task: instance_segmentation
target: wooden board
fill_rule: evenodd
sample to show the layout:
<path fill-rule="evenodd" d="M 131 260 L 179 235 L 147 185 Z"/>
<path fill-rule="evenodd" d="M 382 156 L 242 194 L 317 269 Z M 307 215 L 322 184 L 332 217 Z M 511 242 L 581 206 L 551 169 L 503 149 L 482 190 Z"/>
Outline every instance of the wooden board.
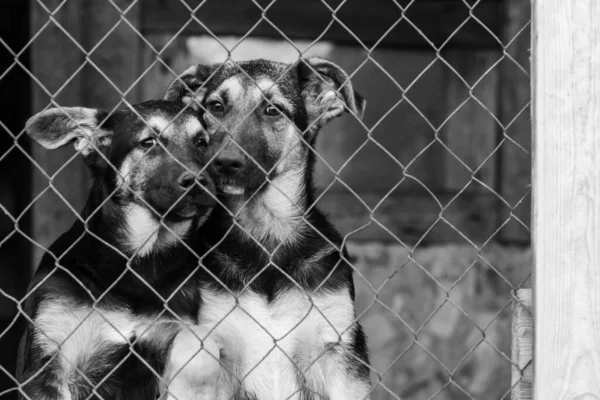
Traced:
<path fill-rule="evenodd" d="M 291 39 L 328 40 L 341 44 L 358 45 L 357 37 L 367 46 L 374 46 L 394 24 L 394 28 L 380 43 L 378 47 L 431 48 L 431 43 L 438 47 L 452 36 L 449 47 L 488 48 L 500 48 L 493 34 L 499 34 L 502 23 L 499 0 L 483 0 L 472 10 L 479 22 L 469 16 L 469 8 L 461 0 L 420 0 L 409 5 L 404 15 L 410 22 L 404 20 L 395 25 L 403 15 L 402 10 L 398 5 L 406 6 L 408 1 L 373 0 L 366 2 L 359 0 L 349 0 L 338 9 L 339 1 L 306 0 L 302 1 L 292 0 L 263 1 L 257 2 L 263 7 L 268 6 L 264 14 L 268 21 L 261 21 L 262 11 L 253 1 L 225 0 L 213 1 L 187 0 L 190 10 L 179 1 L 147 0 L 143 2 L 142 28 L 144 32 L 178 32 L 185 25 L 184 34 L 204 34 L 208 29 L 215 35 L 243 36 L 250 32 L 254 36 L 283 39 L 281 32 Z M 199 4 L 203 5 L 193 14 L 202 24 L 194 20 L 190 23 L 192 12 Z M 335 15 L 337 20 L 332 24 L 332 10 L 336 10 Z M 324 4 L 330 4 L 330 9 Z"/>
<path fill-rule="evenodd" d="M 513 303 L 512 314 L 512 326 L 511 330 L 512 338 L 512 354 L 511 358 L 512 364 L 512 384 L 511 400 L 528 400 L 532 399 L 533 352 L 533 328 L 532 293 L 531 289 L 518 289 Z"/>
<path fill-rule="evenodd" d="M 555 399 L 568 400 L 600 400 L 600 134 L 600 6 L 596 0 L 535 0 L 533 4 L 533 47 L 532 62 L 534 123 L 533 224 L 535 258 L 534 287 L 535 328 L 534 345 L 535 362 L 534 377 L 534 399 L 539 400 Z"/>

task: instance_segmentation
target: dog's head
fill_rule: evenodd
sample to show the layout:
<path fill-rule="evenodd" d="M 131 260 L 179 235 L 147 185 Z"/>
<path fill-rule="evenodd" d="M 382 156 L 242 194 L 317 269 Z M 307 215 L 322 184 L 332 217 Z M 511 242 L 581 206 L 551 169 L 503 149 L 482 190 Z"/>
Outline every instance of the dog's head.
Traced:
<path fill-rule="evenodd" d="M 106 203 L 126 212 L 142 214 L 156 221 L 162 220 L 171 223 L 202 218 L 214 207 L 215 188 L 209 175 L 203 170 L 206 162 L 206 151 L 210 138 L 200 122 L 196 113 L 185 109 L 181 103 L 158 100 L 134 105 L 133 109 L 123 109 L 110 114 L 105 111 L 89 108 L 75 107 L 47 109 L 30 118 L 26 125 L 26 131 L 33 139 L 47 149 L 55 149 L 73 142 L 76 149 L 80 151 L 92 173 L 96 187 L 100 184 L 102 190 L 109 199 Z"/>
<path fill-rule="evenodd" d="M 309 153 L 319 130 L 325 123 L 347 111 L 361 118 L 365 107 L 365 101 L 353 88 L 348 76 L 340 67 L 331 62 L 318 58 L 309 58 L 292 65 L 263 60 L 255 60 L 244 62 L 192 66 L 171 83 L 165 96 L 167 100 L 182 101 L 202 115 L 211 139 L 210 156 L 214 158 L 210 166 L 211 172 L 222 192 L 232 196 L 251 195 L 265 186 L 266 178 L 271 181 L 291 171 L 303 173 L 312 167 L 307 164 L 312 158 Z"/>

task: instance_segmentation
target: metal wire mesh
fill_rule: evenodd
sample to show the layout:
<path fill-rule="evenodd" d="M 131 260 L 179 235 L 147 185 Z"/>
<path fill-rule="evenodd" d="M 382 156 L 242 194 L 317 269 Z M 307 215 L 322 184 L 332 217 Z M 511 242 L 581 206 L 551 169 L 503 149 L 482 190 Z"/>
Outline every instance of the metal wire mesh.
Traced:
<path fill-rule="evenodd" d="M 443 41 L 433 41 L 409 15 L 418 0 L 393 3 L 402 14 L 378 40 L 367 46 L 339 16 L 347 0 L 333 6 L 321 0 L 330 17 L 329 26 L 302 51 L 284 28 L 270 20 L 270 12 L 281 0 L 275 0 L 266 5 L 254 0 L 247 2 L 260 11 L 260 19 L 232 46 L 225 46 L 221 36 L 212 33 L 209 22 L 201 16 L 207 0 L 193 6 L 179 0 L 189 18 L 159 49 L 132 19 L 132 10 L 142 5 L 139 0 L 129 2 L 107 1 L 119 15 L 118 21 L 92 46 L 87 47 L 56 17 L 70 0 L 62 0 L 51 7 L 41 0 L 33 4 L 43 10 L 47 19 L 22 48 L 11 48 L 1 36 L 0 44 L 12 57 L 12 63 L 0 76 L 2 82 L 14 68 L 24 71 L 37 89 L 41 89 L 50 99 L 48 107 L 66 107 L 56 99 L 84 68 L 92 68 L 122 100 L 108 114 L 125 107 L 144 119 L 128 100 L 139 88 L 152 70 L 158 66 L 174 81 L 182 71 L 173 69 L 166 56 L 191 25 L 200 27 L 226 50 L 227 58 L 240 73 L 251 78 L 230 56 L 262 24 L 266 24 L 297 52 L 299 59 L 326 36 L 327 29 L 334 25 L 340 27 L 365 57 L 353 71 L 346 71 L 351 82 L 366 64 L 376 67 L 400 94 L 389 109 L 367 122 L 349 112 L 365 133 L 364 140 L 337 168 L 314 149 L 315 156 L 333 178 L 320 192 L 305 211 L 315 208 L 334 185 L 344 188 L 360 206 L 368 221 L 355 225 L 343 235 L 341 246 L 322 236 L 339 253 L 345 245 L 350 249 L 351 259 L 341 258 L 354 267 L 354 278 L 358 289 L 356 321 L 361 321 L 368 333 L 391 323 L 392 328 L 403 333 L 376 339 L 394 342 L 385 346 L 368 340 L 370 346 L 383 348 L 387 358 L 371 358 L 371 398 L 429 398 L 433 399 L 490 398 L 488 383 L 465 379 L 474 373 L 470 369 L 484 366 L 489 358 L 500 360 L 504 372 L 514 366 L 507 348 L 509 332 L 506 328 L 514 291 L 524 286 L 529 278 L 528 268 L 503 259 L 505 252 L 524 253 L 515 247 L 502 250 L 496 244 L 504 229 L 515 223 L 528 232 L 529 226 L 519 209 L 530 198 L 528 189 L 508 194 L 498 182 L 493 184 L 481 177 L 482 171 L 492 163 L 498 166 L 499 175 L 511 161 L 503 151 L 508 145 L 530 158 L 528 146 L 512 136 L 511 129 L 529 110 L 529 99 L 508 117 L 499 117 L 500 107 L 480 100 L 477 89 L 490 75 L 510 64 L 512 73 L 500 74 L 500 79 L 510 79 L 516 67 L 522 79 L 528 80 L 528 67 L 515 58 L 514 46 L 529 34 L 529 23 L 504 29 L 502 34 L 492 30 L 478 17 L 476 10 L 488 1 L 482 0 L 457 2 L 468 14 Z M 56 270 L 75 276 L 60 265 L 65 254 L 53 254 L 22 226 L 25 216 L 47 192 L 54 192 L 85 227 L 85 232 L 120 254 L 127 262 L 127 268 L 101 296 L 94 298 L 94 306 L 79 318 L 65 342 L 88 320 L 99 318 L 114 329 L 129 346 L 129 352 L 153 370 L 157 379 L 164 380 L 134 347 L 140 335 L 151 334 L 167 312 L 199 339 L 198 332 L 169 305 L 174 295 L 164 297 L 131 266 L 136 256 L 124 253 L 87 228 L 89 221 L 109 199 L 110 194 L 92 214 L 84 218 L 54 184 L 58 175 L 80 156 L 77 151 L 54 173 L 49 174 L 22 143 L 26 130 L 12 131 L 0 120 L 4 131 L 14 142 L 0 157 L 0 163 L 15 151 L 21 153 L 47 181 L 46 187 L 17 215 L 0 201 L 0 209 L 14 227 L 0 242 L 4 247 L 14 235 L 19 235 L 52 256 Z M 136 339 L 125 337 L 114 321 L 99 304 L 127 273 L 134 274 L 163 304 L 164 310 L 147 324 Z M 84 56 L 85 60 L 56 90 L 50 90 L 24 61 L 26 54 L 49 26 L 59 30 Z M 410 244 L 377 215 L 383 205 L 408 181 L 437 205 L 436 216 L 429 227 Z M 116 85 L 92 56 L 118 28 L 124 25 L 149 53 L 153 62 L 137 71 L 135 79 L 124 88 Z M 408 84 L 401 84 L 375 56 L 375 52 L 400 24 L 411 26 L 434 56 Z M 496 131 L 480 133 L 496 137 L 494 147 L 474 165 L 463 160 L 464 148 L 458 151 L 447 143 L 444 130 L 469 101 L 477 104 L 495 121 Z M 401 172 L 396 183 L 373 201 L 364 201 L 364 196 L 345 181 L 343 172 L 366 146 L 374 146 L 397 164 Z M 441 65 L 466 88 L 468 95 L 451 109 L 438 124 L 411 99 L 411 89 L 435 67 Z M 428 126 L 433 134 L 409 160 L 400 160 L 396 151 L 385 145 L 372 132 L 400 106 L 410 107 Z M 479 24 L 496 42 L 494 60 L 474 79 L 465 79 L 455 63 L 448 61 L 448 49 L 467 24 Z M 491 232 L 476 238 L 464 233 L 447 214 L 475 185 L 480 192 L 493 198 L 502 210 Z M 436 146 L 468 172 L 469 179 L 449 194 L 429 186 L 415 170 Z M 10 300 L 18 311 L 0 335 L 0 339 L 23 318 L 34 327 L 37 323 L 22 306 L 53 274 L 29 288 L 25 296 L 17 297 L 0 287 L 0 294 Z M 429 247 L 427 237 L 439 225 L 451 229 L 460 239 L 463 247 Z M 238 303 L 223 318 L 238 310 L 254 323 L 260 325 L 273 342 L 272 351 L 281 350 L 292 364 L 296 360 L 277 343 L 283 338 L 274 336 L 258 317 Z M 269 262 L 245 286 L 241 292 L 249 291 L 252 284 L 267 268 L 275 267 L 290 280 L 290 275 L 275 262 L 274 254 L 285 246 L 282 242 L 271 248 L 253 237 L 257 246 L 270 255 Z M 353 237 L 373 225 L 390 237 L 387 244 L 355 242 Z M 203 254 L 196 253 L 164 220 L 167 210 L 159 224 L 174 235 L 198 260 L 197 270 L 204 269 L 205 258 L 220 242 Z M 14 382 L 0 396 L 18 393 L 30 399 L 12 370 L 0 364 L 0 370 Z M 111 374 L 97 381 L 87 378 L 75 360 L 65 360 L 92 388 L 92 395 L 101 396 L 97 390 Z M 474 314 L 482 290 L 490 290 L 495 297 L 483 313 Z M 509 398 L 513 386 L 506 372 L 506 380 L 493 391 L 500 398 Z M 460 354 L 450 355 L 456 336 L 468 336 L 468 347 Z M 406 367 L 399 373 L 392 374 L 400 365 L 417 364 L 427 358 L 427 373 Z M 327 313 L 319 309 L 313 298 L 321 285 L 312 293 L 306 293 L 306 299 L 319 315 L 327 320 Z M 233 225 L 228 229 L 248 229 L 235 218 L 242 209 L 231 210 Z M 265 184 L 274 185 L 269 177 L 276 167 L 269 171 L 256 162 L 256 167 L 267 177 Z M 414 305 L 409 307 L 413 315 L 401 304 L 426 301 L 422 309 Z M 285 188 L 277 188 L 290 203 L 294 202 Z M 257 365 L 236 378 L 242 383 Z M 443 349 L 433 346 L 432 337 L 446 344 Z M 242 144 L 232 141 L 240 151 L 251 157 Z M 55 353 L 43 366 L 50 366 L 60 354 Z M 240 295 L 223 285 L 225 291 L 234 298 Z M 126 361 L 124 357 L 111 371 L 116 371 Z M 310 364 L 316 363 L 327 351 L 322 351 Z M 190 361 L 200 350 L 190 350 Z M 303 214 L 302 221 L 316 230 Z M 299 134 L 300 143 L 308 146 L 303 136 Z M 81 287 L 92 297 L 91 293 L 81 281 Z M 299 282 L 293 282 L 298 289 L 305 290 Z M 142 197 L 136 199 L 151 209 Z M 214 200 L 227 209 L 220 198 Z M 303 323 L 306 314 L 293 328 Z M 188 167 L 171 155 L 184 168 Z M 181 289 L 191 275 L 180 284 Z M 170 151 L 158 141 L 165 152 Z M 83 234 L 69 248 L 76 245 Z"/>

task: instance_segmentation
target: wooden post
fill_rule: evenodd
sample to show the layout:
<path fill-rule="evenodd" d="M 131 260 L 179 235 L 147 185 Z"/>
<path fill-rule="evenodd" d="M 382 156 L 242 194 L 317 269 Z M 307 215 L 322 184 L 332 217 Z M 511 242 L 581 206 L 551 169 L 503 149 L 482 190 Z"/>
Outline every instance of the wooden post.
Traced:
<path fill-rule="evenodd" d="M 533 235 L 535 254 L 534 293 L 535 321 L 534 360 L 534 398 L 538 400 L 556 399 L 567 400 L 600 400 L 600 3 L 596 0 L 534 0 L 533 5 L 533 108 L 534 114 Z"/>
<path fill-rule="evenodd" d="M 516 293 L 515 300 L 513 304 L 512 321 L 512 400 L 528 400 L 532 399 L 533 330 L 532 309 L 532 293 L 531 289 L 519 289 Z"/>

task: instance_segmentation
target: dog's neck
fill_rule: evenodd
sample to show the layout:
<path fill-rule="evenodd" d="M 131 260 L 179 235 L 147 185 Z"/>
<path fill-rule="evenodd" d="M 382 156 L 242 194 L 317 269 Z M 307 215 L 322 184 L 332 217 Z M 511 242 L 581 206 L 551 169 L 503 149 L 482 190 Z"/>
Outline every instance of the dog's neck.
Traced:
<path fill-rule="evenodd" d="M 130 204 L 123 209 L 123 224 L 118 228 L 119 241 L 129 254 L 143 257 L 157 251 L 163 251 L 168 249 L 185 239 L 192 226 L 192 220 L 190 219 L 179 222 L 174 222 L 160 221 L 155 217 L 151 213 L 146 207 L 136 204 Z"/>
<path fill-rule="evenodd" d="M 124 206 L 117 205 L 112 199 L 107 199 L 107 194 L 105 188 L 96 184 L 88 200 L 84 214 L 84 218 L 90 215 L 100 206 L 101 210 L 96 211 L 97 217 L 94 223 L 88 226 L 89 231 L 102 239 L 109 245 L 128 257 L 143 257 L 158 252 L 167 250 L 182 241 L 191 230 L 193 221 L 189 220 L 178 222 L 161 222 L 145 207 L 139 204 L 131 203 Z"/>
<path fill-rule="evenodd" d="M 305 171 L 301 170 L 293 170 L 281 174 L 269 182 L 268 186 L 249 200 L 240 198 L 232 201 L 228 205 L 235 216 L 236 221 L 244 232 L 246 239 L 255 241 L 268 248 L 281 244 L 292 244 L 301 239 L 306 223 L 304 218 L 307 206 L 307 194 Z"/>

